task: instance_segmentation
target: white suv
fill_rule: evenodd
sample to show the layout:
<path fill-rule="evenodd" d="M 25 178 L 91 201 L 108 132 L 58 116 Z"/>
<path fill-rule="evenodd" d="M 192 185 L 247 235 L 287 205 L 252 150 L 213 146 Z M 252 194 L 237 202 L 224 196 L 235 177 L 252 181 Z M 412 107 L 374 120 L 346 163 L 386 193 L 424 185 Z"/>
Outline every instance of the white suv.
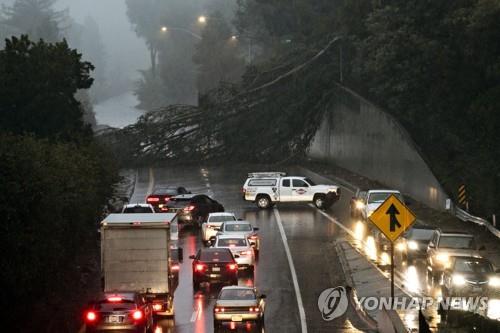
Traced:
<path fill-rule="evenodd" d="M 313 202 L 317 208 L 323 209 L 327 209 L 340 198 L 340 187 L 336 185 L 317 185 L 309 179 L 305 177 L 295 176 L 288 176 L 282 172 L 261 172 L 257 173 L 249 173 L 246 181 L 243 187 L 243 199 L 247 201 L 255 202 L 259 208 L 265 209 L 271 207 L 274 203 L 283 202 Z"/>
<path fill-rule="evenodd" d="M 380 189 L 373 189 L 371 190 L 358 192 L 357 196 L 353 197 L 351 200 L 350 208 L 351 212 L 351 217 L 356 218 L 360 218 L 364 220 L 368 219 L 371 215 L 390 195 L 394 195 L 404 204 L 404 199 L 400 192 L 396 190 Z"/>
<path fill-rule="evenodd" d="M 208 216 L 207 221 L 202 223 L 202 240 L 206 245 L 212 237 L 215 237 L 217 233 L 223 222 L 232 221 L 237 221 L 237 219 L 233 213 L 225 212 L 218 212 L 216 213 L 210 213 Z"/>

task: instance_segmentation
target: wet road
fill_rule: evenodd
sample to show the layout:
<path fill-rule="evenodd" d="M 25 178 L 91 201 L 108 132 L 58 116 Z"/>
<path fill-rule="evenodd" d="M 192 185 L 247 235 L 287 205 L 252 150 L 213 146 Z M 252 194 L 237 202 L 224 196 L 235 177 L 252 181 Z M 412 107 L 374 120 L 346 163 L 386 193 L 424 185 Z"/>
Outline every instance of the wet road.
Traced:
<path fill-rule="evenodd" d="M 250 221 L 260 228 L 261 252 L 254 277 L 242 276 L 239 280 L 239 285 L 255 285 L 260 293 L 267 294 L 265 320 L 265 332 L 358 332 L 345 316 L 329 322 L 323 320 L 318 309 L 318 296 L 325 289 L 345 284 L 339 260 L 331 245 L 334 239 L 346 236 L 345 232 L 331 220 L 343 221 L 350 227 L 348 203 L 351 196 L 345 188 L 343 198 L 327 211 L 329 218 L 325 217 L 320 211 L 306 204 L 281 205 L 269 210 L 259 210 L 254 204 L 241 200 L 241 188 L 247 173 L 257 170 L 237 170 L 226 168 L 194 168 L 164 168 L 139 170 L 136 186 L 131 202 L 143 202 L 146 195 L 157 185 L 185 186 L 194 193 L 206 193 L 223 204 L 226 211 L 234 212 L 239 217 Z M 164 320 L 159 323 L 162 332 L 213 332 L 212 310 L 218 290 L 214 289 L 193 293 L 192 285 L 191 262 L 187 257 L 203 246 L 196 230 L 183 229 L 180 236 L 180 245 L 184 250 L 184 261 L 181 266 L 179 284 L 175 294 L 175 320 Z M 293 275 L 291 266 L 296 271 Z"/>

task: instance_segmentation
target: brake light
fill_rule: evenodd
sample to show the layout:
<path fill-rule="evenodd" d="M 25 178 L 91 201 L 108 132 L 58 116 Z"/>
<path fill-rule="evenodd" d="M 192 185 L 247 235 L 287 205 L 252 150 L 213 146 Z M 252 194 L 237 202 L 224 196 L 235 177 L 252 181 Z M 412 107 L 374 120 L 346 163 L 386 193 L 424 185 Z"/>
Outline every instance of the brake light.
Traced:
<path fill-rule="evenodd" d="M 237 270 L 238 267 L 237 264 L 229 264 L 228 267 L 229 270 Z"/>
<path fill-rule="evenodd" d="M 158 202 L 161 200 L 157 197 L 148 197 L 147 200 L 148 203 L 153 202 Z"/>
<path fill-rule="evenodd" d="M 190 205 L 186 207 L 183 209 L 183 210 L 187 212 L 194 210 L 196 207 L 194 205 Z"/>
<path fill-rule="evenodd" d="M 135 320 L 141 320 L 143 318 L 143 314 L 141 310 L 135 310 L 132 314 L 132 318 Z"/>
<path fill-rule="evenodd" d="M 122 300 L 122 298 L 120 297 L 113 297 L 115 296 L 107 298 L 108 301 L 111 302 L 121 302 Z"/>
<path fill-rule="evenodd" d="M 85 316 L 86 321 L 90 323 L 95 322 L 97 318 L 97 316 L 96 312 L 92 311 L 88 311 Z"/>
<path fill-rule="evenodd" d="M 221 312 L 225 312 L 225 309 L 222 307 L 215 307 L 215 312 L 217 313 Z"/>
<path fill-rule="evenodd" d="M 195 267 L 195 271 L 201 272 L 201 271 L 205 270 L 206 266 L 202 264 L 196 264 Z"/>
<path fill-rule="evenodd" d="M 172 272 L 173 271 L 178 271 L 180 270 L 180 266 L 177 264 L 173 265 L 171 267 Z"/>
<path fill-rule="evenodd" d="M 170 201 L 170 197 L 165 197 L 164 200 L 166 202 Z"/>
<path fill-rule="evenodd" d="M 154 303 L 153 306 L 153 310 L 156 311 L 161 311 L 163 307 L 161 303 Z"/>

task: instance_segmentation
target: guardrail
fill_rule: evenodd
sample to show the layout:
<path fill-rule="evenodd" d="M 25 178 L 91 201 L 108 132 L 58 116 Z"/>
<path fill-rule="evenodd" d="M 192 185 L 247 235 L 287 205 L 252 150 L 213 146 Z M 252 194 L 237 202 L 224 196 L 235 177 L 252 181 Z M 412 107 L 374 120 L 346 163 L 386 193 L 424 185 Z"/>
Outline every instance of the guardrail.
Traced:
<path fill-rule="evenodd" d="M 498 238 L 500 238 L 500 230 L 499 230 L 488 221 L 482 218 L 472 215 L 458 207 L 455 207 L 455 216 L 459 219 L 465 222 L 471 222 L 485 227 L 494 235 Z"/>

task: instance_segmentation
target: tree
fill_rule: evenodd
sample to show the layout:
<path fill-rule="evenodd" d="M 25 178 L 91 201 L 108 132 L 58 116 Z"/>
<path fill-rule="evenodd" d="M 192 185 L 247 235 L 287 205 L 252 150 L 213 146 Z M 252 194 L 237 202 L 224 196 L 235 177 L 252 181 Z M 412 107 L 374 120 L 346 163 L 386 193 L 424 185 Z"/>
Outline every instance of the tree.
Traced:
<path fill-rule="evenodd" d="M 1 12 L 3 13 L 0 24 L 8 27 L 7 34 L 0 37 L 5 38 L 13 34 L 17 35 L 24 34 L 29 35 L 32 40 L 36 40 L 43 39 L 52 42 L 60 40 L 60 33 L 67 19 L 67 11 L 54 11 L 53 6 L 57 0 L 16 0 L 11 7 L 2 5 Z"/>
<path fill-rule="evenodd" d="M 0 130 L 18 134 L 31 133 L 39 137 L 50 138 L 73 139 L 82 135 L 90 135 L 88 128 L 83 122 L 83 112 L 80 104 L 75 98 L 75 93 L 80 89 L 88 89 L 94 80 L 89 75 L 93 67 L 91 63 L 81 61 L 82 55 L 75 50 L 71 50 L 65 41 L 49 44 L 43 41 L 35 43 L 30 40 L 24 35 L 19 38 L 14 37 L 6 41 L 6 48 L 0 51 Z"/>
<path fill-rule="evenodd" d="M 240 56 L 239 41 L 239 37 L 233 34 L 231 29 L 220 12 L 215 12 L 211 17 L 207 25 L 203 31 L 201 41 L 197 44 L 195 53 L 193 57 L 194 62 L 198 65 L 199 72 L 197 82 L 198 89 L 201 93 L 205 93 L 210 90 L 216 88 L 221 82 L 236 83 L 241 80 L 241 76 L 244 70 L 244 62 Z"/>

